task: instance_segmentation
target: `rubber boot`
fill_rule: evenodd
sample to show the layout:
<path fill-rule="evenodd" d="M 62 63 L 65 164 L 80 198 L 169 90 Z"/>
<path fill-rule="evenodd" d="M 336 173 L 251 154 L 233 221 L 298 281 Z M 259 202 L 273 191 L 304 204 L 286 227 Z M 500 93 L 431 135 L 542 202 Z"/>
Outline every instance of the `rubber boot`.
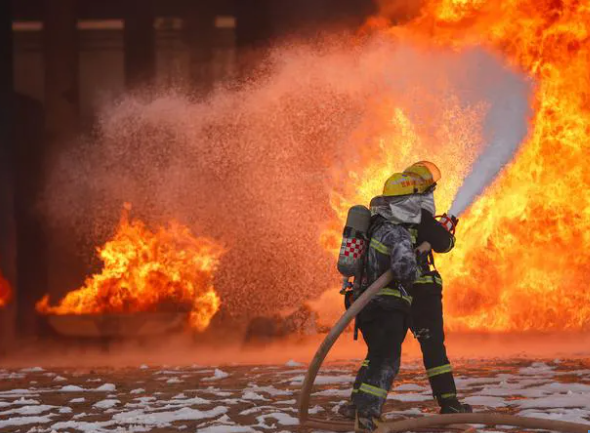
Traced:
<path fill-rule="evenodd" d="M 472 413 L 473 412 L 472 408 L 469 404 L 461 403 L 458 399 L 454 398 L 450 399 L 439 400 L 439 404 L 441 408 L 440 410 L 440 414 L 468 413 Z"/>
<path fill-rule="evenodd" d="M 355 433 L 370 433 L 375 431 L 379 426 L 381 419 L 377 416 L 371 413 L 364 413 L 357 410 L 355 420 Z"/>

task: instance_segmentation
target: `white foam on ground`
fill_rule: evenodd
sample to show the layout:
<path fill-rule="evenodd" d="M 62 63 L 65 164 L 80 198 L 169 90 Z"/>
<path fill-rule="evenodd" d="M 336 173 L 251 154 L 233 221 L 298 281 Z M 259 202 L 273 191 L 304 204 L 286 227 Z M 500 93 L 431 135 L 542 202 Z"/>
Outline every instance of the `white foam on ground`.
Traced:
<path fill-rule="evenodd" d="M 5 373 L 0 373 L 0 380 L 14 380 L 23 379 L 27 376 L 25 374 L 12 372 L 8 373 L 4 372 Z"/>
<path fill-rule="evenodd" d="M 26 399 L 22 396 L 20 399 L 12 401 L 13 402 L 0 402 L 0 408 L 2 408 L 15 405 L 39 405 L 40 403 L 38 400 Z"/>
<path fill-rule="evenodd" d="M 513 402 L 511 403 L 523 409 L 534 408 L 584 408 L 590 410 L 590 393 L 575 393 L 571 392 L 568 394 L 553 394 L 545 397 L 523 400 Z"/>
<path fill-rule="evenodd" d="M 427 391 L 428 389 L 427 387 L 418 385 L 413 383 L 406 383 L 408 384 L 403 384 L 395 387 L 394 386 L 393 391 Z"/>
<path fill-rule="evenodd" d="M 299 425 L 299 422 L 297 418 L 281 412 L 275 412 L 259 416 L 256 418 L 259 423 L 258 426 L 263 427 L 272 427 L 266 425 L 265 422 L 268 419 L 273 419 L 277 421 L 280 425 L 284 425 L 289 426 Z"/>
<path fill-rule="evenodd" d="M 422 411 L 420 409 L 416 408 L 412 408 L 408 409 L 399 411 L 391 411 L 384 414 L 383 416 L 388 419 L 395 418 L 399 418 L 401 414 L 402 415 L 423 415 Z"/>
<path fill-rule="evenodd" d="M 106 383 L 94 389 L 94 391 L 103 392 L 112 392 L 116 390 L 116 386 L 114 384 L 108 383 Z"/>
<path fill-rule="evenodd" d="M 79 386 L 73 385 L 66 385 L 64 386 L 57 391 L 62 392 L 83 392 L 87 391 L 87 390 Z"/>
<path fill-rule="evenodd" d="M 395 400 L 407 402 L 418 402 L 429 401 L 433 399 L 432 395 L 428 395 L 409 393 L 389 393 L 388 400 Z"/>
<path fill-rule="evenodd" d="M 221 425 L 214 425 L 203 428 L 199 428 L 198 431 L 200 433 L 258 433 L 258 431 L 249 426 L 237 425 L 231 425 L 223 424 Z"/>
<path fill-rule="evenodd" d="M 32 424 L 43 424 L 51 422 L 51 417 L 54 415 L 48 415 L 44 416 L 19 417 L 12 417 L 6 420 L 0 420 L 0 428 L 20 426 Z"/>
<path fill-rule="evenodd" d="M 38 391 L 34 390 L 36 391 L 25 389 L 14 389 L 12 390 L 0 391 L 0 398 L 13 397 L 22 397 L 20 398 L 34 396 L 36 397 L 39 395 Z"/>
<path fill-rule="evenodd" d="M 291 395 L 294 393 L 288 390 L 282 390 L 278 389 L 271 385 L 269 386 L 259 386 L 253 383 L 249 383 L 247 388 L 243 391 L 263 392 L 268 394 L 272 396 Z"/>
<path fill-rule="evenodd" d="M 245 391 L 242 396 L 241 398 L 245 400 L 251 400 L 264 401 L 268 401 L 270 400 L 259 394 L 252 391 Z"/>
<path fill-rule="evenodd" d="M 533 409 L 522 411 L 516 415 L 520 416 L 564 421 L 584 424 L 588 424 L 590 431 L 590 426 L 588 418 L 590 418 L 590 412 L 585 410 L 577 409 L 552 409 L 545 412 Z"/>
<path fill-rule="evenodd" d="M 105 428 L 115 425 L 115 421 L 101 421 L 93 422 L 75 421 L 72 420 L 68 421 L 64 421 L 55 423 L 51 427 L 52 431 L 75 430 L 84 432 L 89 433 L 106 433 L 110 431 Z"/>
<path fill-rule="evenodd" d="M 174 370 L 159 370 L 154 373 L 154 375 L 180 375 L 184 373 L 184 371 Z"/>
<path fill-rule="evenodd" d="M 485 396 L 469 396 L 464 398 L 464 402 L 473 405 L 485 406 L 493 408 L 503 407 L 507 405 L 504 399 L 499 397 Z"/>
<path fill-rule="evenodd" d="M 29 368 L 22 368 L 20 371 L 20 372 L 25 373 L 29 373 L 44 372 L 45 370 L 41 367 L 31 367 Z"/>
<path fill-rule="evenodd" d="M 229 373 L 223 371 L 219 369 L 215 369 L 214 371 L 214 375 L 211 377 L 201 379 L 204 381 L 212 381 L 221 379 L 226 378 L 229 376 Z"/>
<path fill-rule="evenodd" d="M 57 407 L 58 406 L 46 405 L 33 405 L 31 406 L 22 406 L 12 409 L 0 412 L 0 416 L 23 415 L 37 415 L 48 411 Z"/>
<path fill-rule="evenodd" d="M 315 385 L 345 384 L 353 383 L 356 377 L 349 375 L 341 375 L 337 376 L 333 375 L 326 375 L 324 376 L 317 376 L 314 382 Z M 300 385 L 303 383 L 305 376 L 303 375 L 299 375 L 285 381 L 283 382 L 289 382 L 290 380 L 290 385 Z"/>
<path fill-rule="evenodd" d="M 261 405 L 247 409 L 243 410 L 239 413 L 239 415 L 244 416 L 250 415 L 252 414 L 270 410 L 273 411 L 278 411 L 279 409 L 274 406 L 268 405 L 259 406 Z"/>
<path fill-rule="evenodd" d="M 292 405 L 296 404 L 297 400 L 293 399 L 289 399 L 291 400 L 283 400 L 275 401 L 275 404 L 283 404 Z"/>
<path fill-rule="evenodd" d="M 182 383 L 185 381 L 176 377 L 174 377 L 169 379 L 165 382 L 168 384 L 175 384 Z"/>
<path fill-rule="evenodd" d="M 471 377 L 467 378 L 459 376 L 455 377 L 455 381 L 457 388 L 472 386 L 476 386 L 480 385 L 497 383 L 501 382 L 502 379 L 498 377 L 494 378 L 483 378 Z"/>
<path fill-rule="evenodd" d="M 316 392 L 311 395 L 315 396 L 336 397 L 350 397 L 350 396 L 352 392 L 352 388 L 348 389 L 329 389 Z"/>
<path fill-rule="evenodd" d="M 207 393 L 215 395 L 221 397 L 228 397 L 234 394 L 231 392 L 223 391 L 219 388 L 215 388 L 211 386 L 207 387 L 207 388 L 199 390 L 186 390 L 189 391 L 198 391 Z"/>
<path fill-rule="evenodd" d="M 520 368 L 518 372 L 522 375 L 551 375 L 555 373 L 553 370 L 557 367 L 551 366 L 543 362 L 536 362 L 528 367 Z"/>
<path fill-rule="evenodd" d="M 131 433 L 147 432 L 155 428 L 182 430 L 187 428 L 195 430 L 190 421 L 200 421 L 196 428 L 197 432 L 240 432 L 285 431 L 296 424 L 296 399 L 278 400 L 282 396 L 292 395 L 294 391 L 268 386 L 259 386 L 252 382 L 242 389 L 209 388 L 194 390 L 180 388 L 173 397 L 166 392 L 154 392 L 153 388 L 146 387 L 151 394 L 168 398 L 158 399 L 153 396 L 136 397 L 122 408 L 116 393 L 108 393 L 116 390 L 115 384 L 107 383 L 95 389 L 68 385 L 51 389 L 15 389 L 0 392 L 0 397 L 13 401 L 0 401 L 0 418 L 8 418 L 16 424 L 6 424 L 5 420 L 0 421 L 0 428 L 8 427 L 7 431 L 15 431 L 19 425 L 33 425 L 24 429 L 28 433 L 49 433 L 53 431 L 78 431 L 86 433 Z M 519 415 L 589 424 L 590 416 L 590 383 L 576 382 L 558 383 L 554 369 L 555 363 L 536 362 L 527 367 L 508 369 L 516 374 L 501 373 L 493 377 L 479 377 L 472 375 L 458 378 L 461 400 L 475 406 L 480 410 L 506 407 L 519 411 Z M 406 402 L 411 409 L 386 412 L 384 418 L 423 415 L 424 406 L 417 403 L 431 401 L 430 389 L 421 380 L 413 384 L 411 380 L 393 388 L 387 399 Z M 77 414 L 68 406 L 50 406 L 37 399 L 39 395 L 60 394 L 64 389 L 68 392 L 106 392 L 100 401 L 93 404 L 95 411 Z M 352 381 L 352 376 L 324 374 L 325 385 L 336 385 L 312 394 L 326 397 L 333 402 L 328 406 L 333 413 L 350 399 L 351 389 L 333 389 L 340 384 Z M 282 370 L 266 373 L 276 383 L 284 384 L 303 378 L 299 376 L 284 381 L 281 375 L 296 372 L 295 366 L 290 370 L 282 366 Z M 237 424 L 230 419 L 229 407 L 242 416 L 253 416 L 257 420 L 251 425 Z M 97 411 L 107 417 L 104 421 L 84 422 L 79 418 L 96 419 Z M 325 412 L 324 407 L 317 405 L 309 409 L 310 414 Z M 56 422 L 55 417 L 59 416 L 71 417 L 70 421 Z M 88 399 L 80 398 L 71 399 L 70 403 L 84 403 Z M 211 399 L 200 398 L 194 394 L 211 393 Z M 567 372 L 576 380 L 576 373 L 584 369 Z M 178 375 L 162 373 L 165 380 Z M 198 405 L 207 405 L 208 410 L 196 410 Z M 147 391 L 138 388 L 138 392 L 129 391 L 130 395 Z M 509 427 L 499 426 L 497 431 L 506 431 Z M 248 378 L 248 373 L 244 372 L 241 378 Z M 509 398 L 514 396 L 525 397 L 520 399 Z M 341 398 L 340 404 L 332 405 Z M 160 381 L 156 387 L 164 386 Z M 233 395 L 237 398 L 225 398 Z"/>
<path fill-rule="evenodd" d="M 324 408 L 318 405 L 315 405 L 315 406 L 309 409 L 308 412 L 308 413 L 313 415 L 322 412 L 326 411 L 325 410 Z"/>
<path fill-rule="evenodd" d="M 160 427 L 165 427 L 176 421 L 192 421 L 211 418 L 224 414 L 228 411 L 228 407 L 219 406 L 207 411 L 202 411 L 185 407 L 175 411 L 168 411 L 152 413 L 147 413 L 142 410 L 137 410 L 115 414 L 112 418 L 119 424 L 126 424 L 149 425 Z"/>
<path fill-rule="evenodd" d="M 99 401 L 93 405 L 94 408 L 101 409 L 109 409 L 121 404 L 121 401 L 117 399 L 105 399 L 100 401 Z"/>
<path fill-rule="evenodd" d="M 191 398 L 186 397 L 182 398 L 175 397 L 171 400 L 161 400 L 156 403 L 165 406 L 165 408 L 176 408 L 195 405 L 204 405 L 211 404 L 212 401 L 195 396 Z"/>

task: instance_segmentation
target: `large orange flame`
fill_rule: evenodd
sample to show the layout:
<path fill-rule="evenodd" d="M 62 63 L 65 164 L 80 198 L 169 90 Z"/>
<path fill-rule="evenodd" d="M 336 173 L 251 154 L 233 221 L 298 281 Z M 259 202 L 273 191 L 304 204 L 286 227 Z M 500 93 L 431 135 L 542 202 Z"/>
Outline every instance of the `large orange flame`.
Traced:
<path fill-rule="evenodd" d="M 515 0 L 498 2 L 444 0 L 428 4 L 422 17 L 413 24 L 413 30 L 424 35 L 433 31 L 432 38 L 439 43 L 460 46 L 475 44 L 489 45 L 504 53 L 507 59 L 529 73 L 538 83 L 532 134 L 519 155 L 490 192 L 475 204 L 463 222 L 459 235 L 460 246 L 455 253 L 441 261 L 449 286 L 447 306 L 452 326 L 471 329 L 516 330 L 587 329 L 590 324 L 590 292 L 585 287 L 588 278 L 590 213 L 590 197 L 586 191 L 590 184 L 590 175 L 585 164 L 590 132 L 590 6 L 587 2 Z"/>
<path fill-rule="evenodd" d="M 37 303 L 37 311 L 46 314 L 86 314 L 143 312 L 156 311 L 166 308 L 185 308 L 190 311 L 190 324 L 192 328 L 201 331 L 207 328 L 212 318 L 219 309 L 220 300 L 212 285 L 213 273 L 217 267 L 224 249 L 208 238 L 195 238 L 187 227 L 174 222 L 153 232 L 140 220 L 129 220 L 128 214 L 130 206 L 126 205 L 118 228 L 113 238 L 97 250 L 104 265 L 102 271 L 88 278 L 83 287 L 69 293 L 55 306 L 50 306 L 48 294 Z"/>
<path fill-rule="evenodd" d="M 0 308 L 4 307 L 11 299 L 12 297 L 12 291 L 10 286 L 8 282 L 4 277 L 0 271 Z"/>
<path fill-rule="evenodd" d="M 462 50 L 480 46 L 498 53 L 510 64 L 522 70 L 537 82 L 533 104 L 535 110 L 529 136 L 514 160 L 463 217 L 458 227 L 457 246 L 451 254 L 440 256 L 437 262 L 445 282 L 446 325 L 455 330 L 581 330 L 590 328 L 590 290 L 586 289 L 590 259 L 590 173 L 587 168 L 587 146 L 590 140 L 590 4 L 573 0 L 508 0 L 499 2 L 482 0 L 434 0 L 426 3 L 420 16 L 406 25 L 386 29 L 393 37 L 421 43 L 430 48 Z M 447 210 L 456 190 L 475 156 L 469 154 L 458 160 L 463 143 L 456 137 L 476 137 L 480 130 L 481 110 L 462 111 L 450 103 L 441 112 L 454 114 L 448 128 L 463 126 L 463 132 L 448 133 L 449 140 L 439 140 L 438 147 L 428 146 L 429 136 L 421 135 L 401 111 L 391 108 L 388 119 L 381 119 L 383 142 L 393 143 L 395 155 L 384 146 L 382 154 L 364 162 L 362 169 L 349 173 L 350 188 L 333 193 L 333 206 L 339 216 L 338 227 L 342 224 L 347 206 L 358 202 L 366 204 L 372 196 L 378 194 L 386 177 L 418 159 L 429 159 L 439 164 L 443 172 L 437 199 L 440 209 Z M 323 244 L 333 249 L 338 248 L 338 229 L 324 233 Z"/>

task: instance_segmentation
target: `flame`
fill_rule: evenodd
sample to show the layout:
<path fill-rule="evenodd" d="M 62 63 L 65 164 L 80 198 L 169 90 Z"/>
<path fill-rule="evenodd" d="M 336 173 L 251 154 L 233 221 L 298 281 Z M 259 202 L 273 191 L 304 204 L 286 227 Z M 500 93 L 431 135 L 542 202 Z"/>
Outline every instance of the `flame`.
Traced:
<path fill-rule="evenodd" d="M 104 265 L 101 272 L 87 279 L 84 286 L 67 294 L 56 306 L 50 306 L 48 294 L 37 303 L 37 310 L 44 314 L 81 314 L 124 313 L 158 311 L 171 306 L 176 310 L 180 306 L 190 309 L 189 323 L 191 327 L 199 331 L 205 330 L 220 307 L 220 300 L 212 284 L 213 274 L 224 251 L 218 244 L 208 238 L 195 238 L 188 228 L 175 222 L 170 223 L 168 227 L 161 227 L 152 232 L 141 220 L 129 220 L 130 205 L 125 205 L 115 236 L 97 251 Z"/>
<path fill-rule="evenodd" d="M 11 299 L 12 297 L 12 291 L 10 285 L 6 279 L 4 277 L 0 271 L 0 308 L 4 307 Z"/>
<path fill-rule="evenodd" d="M 590 3 L 571 0 L 508 0 L 499 2 L 482 0 L 433 0 L 425 4 L 419 17 L 405 25 L 388 29 L 393 37 L 419 40 L 431 48 L 461 50 L 479 45 L 499 53 L 507 63 L 519 68 L 535 80 L 534 113 L 529 135 L 516 157 L 493 184 L 471 207 L 461 220 L 457 231 L 457 246 L 451 254 L 438 257 L 437 263 L 445 281 L 445 322 L 450 329 L 502 331 L 523 330 L 582 330 L 590 328 L 590 291 L 586 289 L 589 273 L 590 250 L 590 173 L 585 164 L 590 133 Z M 396 157 L 385 151 L 378 162 L 365 161 L 363 168 L 348 174 L 348 180 L 360 189 L 337 189 L 332 195 L 332 205 L 338 216 L 338 222 L 323 235 L 322 242 L 327 249 L 335 250 L 347 207 L 352 204 L 365 203 L 379 192 L 388 175 L 419 159 L 430 159 L 441 167 L 443 174 L 437 198 L 438 208 L 447 209 L 460 182 L 474 159 L 473 155 L 466 156 L 462 167 L 451 167 L 453 158 L 446 158 L 446 152 L 461 153 L 461 143 L 448 140 L 441 142 L 437 154 L 429 144 L 429 137 L 417 134 L 402 112 L 392 108 L 393 118 L 381 121 L 383 142 L 396 143 Z M 464 112 L 455 108 L 455 119 L 465 123 L 466 129 L 473 137 L 479 133 L 482 110 Z M 452 104 L 444 108 L 444 112 L 453 111 Z"/>

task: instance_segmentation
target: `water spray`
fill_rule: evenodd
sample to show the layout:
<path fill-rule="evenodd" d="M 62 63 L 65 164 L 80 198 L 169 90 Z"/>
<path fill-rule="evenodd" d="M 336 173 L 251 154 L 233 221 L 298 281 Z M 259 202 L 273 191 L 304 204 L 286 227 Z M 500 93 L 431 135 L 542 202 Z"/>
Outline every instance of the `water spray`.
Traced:
<path fill-rule="evenodd" d="M 494 180 L 502 170 L 514 157 L 526 137 L 528 130 L 528 119 L 531 114 L 529 102 L 531 89 L 530 82 L 524 80 L 517 74 L 505 74 L 501 86 L 493 86 L 487 92 L 491 108 L 484 123 L 484 140 L 487 145 L 472 166 L 470 172 L 465 178 L 454 199 L 450 209 L 448 215 L 457 219 Z"/>

